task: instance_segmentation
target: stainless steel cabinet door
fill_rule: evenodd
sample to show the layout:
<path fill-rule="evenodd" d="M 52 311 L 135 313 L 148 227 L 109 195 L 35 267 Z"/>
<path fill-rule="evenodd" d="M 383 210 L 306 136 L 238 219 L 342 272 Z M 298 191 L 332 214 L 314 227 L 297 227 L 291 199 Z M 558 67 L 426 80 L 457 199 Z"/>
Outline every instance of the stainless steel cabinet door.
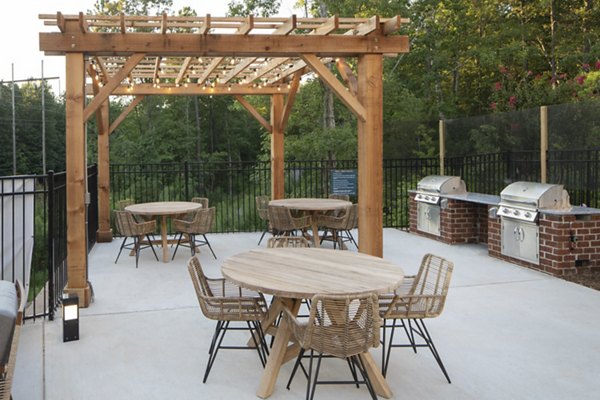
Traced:
<path fill-rule="evenodd" d="M 502 245 L 501 254 L 516 258 L 538 265 L 539 263 L 539 227 L 535 224 L 527 223 L 507 218 L 502 218 L 501 241 Z"/>

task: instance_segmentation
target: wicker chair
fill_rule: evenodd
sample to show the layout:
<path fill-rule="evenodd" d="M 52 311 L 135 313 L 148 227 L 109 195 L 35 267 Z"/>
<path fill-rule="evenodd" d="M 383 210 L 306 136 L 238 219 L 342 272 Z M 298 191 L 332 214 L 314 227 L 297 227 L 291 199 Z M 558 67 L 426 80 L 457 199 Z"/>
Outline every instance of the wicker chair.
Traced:
<path fill-rule="evenodd" d="M 345 208 L 343 212 L 338 215 L 320 215 L 318 218 L 318 225 L 325 231 L 321 239 L 321 243 L 326 240 L 334 241 L 333 242 L 335 249 L 337 244 L 343 250 L 345 242 L 352 242 L 358 250 L 358 245 L 353 236 L 350 230 L 358 228 L 358 206 L 356 203 Z"/>
<path fill-rule="evenodd" d="M 306 238 L 297 236 L 275 236 L 268 239 L 267 248 L 305 248 L 310 247 L 310 242 Z M 310 303 L 309 299 L 302 299 L 302 304 L 307 308 L 305 309 L 310 309 Z M 275 326 L 279 325 L 279 317 L 275 322 Z M 305 314 L 299 315 L 297 316 L 301 317 L 309 317 Z"/>
<path fill-rule="evenodd" d="M 124 248 L 135 251 L 136 263 L 136 268 L 138 268 L 139 254 L 142 249 L 149 247 L 151 248 L 158 262 L 158 257 L 153 246 L 151 236 L 156 228 L 156 221 L 154 220 L 143 222 L 137 222 L 131 213 L 126 211 L 121 211 L 115 210 L 114 212 L 117 229 L 118 231 L 124 238 L 115 261 L 116 264 Z M 133 238 L 133 242 L 127 242 L 128 238 Z M 144 236 L 147 240 L 144 242 Z"/>
<path fill-rule="evenodd" d="M 389 363 L 391 348 L 396 347 L 411 347 L 416 354 L 416 347 L 428 347 L 449 383 L 451 381 L 433 341 L 424 323 L 425 318 L 434 318 L 440 315 L 444 307 L 453 269 L 453 263 L 443 258 L 427 253 L 423 258 L 420 268 L 416 276 L 407 276 L 402 286 L 393 294 L 380 296 L 379 304 L 381 317 L 384 318 L 382 348 L 382 372 L 385 377 Z M 408 338 L 409 344 L 393 344 L 394 332 L 396 327 L 402 327 Z M 415 340 L 416 336 L 423 340 L 419 343 Z M 389 330 L 389 338 L 387 334 Z"/>
<path fill-rule="evenodd" d="M 270 200 L 269 196 L 256 196 L 255 199 L 258 215 L 261 220 L 265 222 L 265 227 L 259 240 L 258 245 L 261 243 L 266 233 L 270 231 L 270 226 L 268 212 L 268 204 Z"/>
<path fill-rule="evenodd" d="M 379 344 L 379 338 L 380 320 L 377 307 L 377 296 L 373 294 L 351 296 L 335 295 L 316 295 L 312 298 L 310 315 L 307 323 L 300 323 L 287 308 L 284 315 L 291 327 L 293 334 L 301 349 L 287 385 L 288 389 L 298 368 L 302 363 L 302 359 L 306 350 L 310 350 L 310 362 L 308 370 L 307 399 L 314 398 L 316 385 L 320 383 L 326 384 L 337 383 L 359 384 L 365 383 L 373 400 L 377 398 L 363 364 L 360 355 Z M 318 381 L 318 375 L 323 355 L 345 359 L 349 362 L 353 380 L 349 381 Z M 313 378 L 313 359 L 316 351 L 318 359 Z M 359 382 L 356 370 L 362 375 L 363 380 Z M 302 371 L 306 370 L 302 365 Z"/>
<path fill-rule="evenodd" d="M 5 364 L 0 364 L 0 400 L 7 400 L 12 399 L 11 392 L 12 385 L 16 363 L 19 342 L 21 329 L 23 323 L 24 311 L 27 300 L 24 288 L 21 282 L 17 280 L 15 283 L 15 287 L 17 296 L 17 311 L 14 329 L 12 333 L 12 338 L 8 358 Z"/>
<path fill-rule="evenodd" d="M 304 237 L 286 236 L 275 236 L 268 239 L 267 248 L 305 248 L 310 246 L 309 242 Z"/>
<path fill-rule="evenodd" d="M 253 349 L 257 350 L 261 364 L 265 367 L 268 352 L 260 322 L 265 317 L 267 310 L 266 304 L 263 294 L 239 287 L 223 279 L 212 279 L 205 276 L 198 258 L 194 256 L 188 261 L 188 268 L 201 310 L 204 316 L 218 322 L 209 349 L 209 357 L 202 383 L 205 383 L 216 358 L 219 349 Z M 254 343 L 254 347 L 238 346 L 225 346 L 221 344 L 228 329 L 235 330 L 249 330 Z M 239 322 L 246 323 L 247 327 L 229 326 L 231 322 Z"/>
<path fill-rule="evenodd" d="M 194 197 L 190 200 L 193 202 L 202 204 L 202 208 L 207 209 L 209 208 L 209 199 L 204 197 Z"/>
<path fill-rule="evenodd" d="M 206 235 L 212 227 L 216 210 L 214 206 L 207 209 L 202 208 L 196 211 L 194 218 L 190 221 L 183 219 L 176 219 L 173 221 L 176 231 L 179 235 L 174 253 L 172 258 L 174 259 L 178 248 L 181 245 L 190 247 L 192 256 L 195 255 L 195 250 L 196 246 L 207 245 L 209 248 L 215 259 L 217 258 L 206 236 Z M 184 233 L 189 240 L 189 244 L 181 244 Z M 195 237 L 200 234 L 204 240 L 200 240 Z"/>
<path fill-rule="evenodd" d="M 132 205 L 135 203 L 134 200 L 130 199 L 124 199 L 116 202 L 116 209 L 122 211 L 124 211 L 127 206 Z"/>
<path fill-rule="evenodd" d="M 270 206 L 268 208 L 268 215 L 270 224 L 274 234 L 285 236 L 294 235 L 297 230 L 307 229 L 311 227 L 311 219 L 310 215 L 307 215 L 299 217 L 293 217 L 289 208 L 280 206 Z"/>

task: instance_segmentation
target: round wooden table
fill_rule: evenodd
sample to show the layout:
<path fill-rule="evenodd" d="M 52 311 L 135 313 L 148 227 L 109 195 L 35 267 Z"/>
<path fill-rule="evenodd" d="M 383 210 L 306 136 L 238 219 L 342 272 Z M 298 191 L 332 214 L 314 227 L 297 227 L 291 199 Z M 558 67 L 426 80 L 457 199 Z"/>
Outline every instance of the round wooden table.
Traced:
<path fill-rule="evenodd" d="M 345 208 L 346 207 L 352 205 L 352 203 L 344 200 L 323 198 L 293 198 L 289 199 L 270 200 L 269 205 L 286 207 L 292 210 L 304 211 L 311 214 L 311 228 L 313 232 L 313 241 L 314 247 L 320 247 L 320 242 L 318 232 L 318 226 L 316 222 L 316 218 L 313 218 L 316 214 Z"/>
<path fill-rule="evenodd" d="M 125 207 L 125 210 L 134 214 L 154 217 L 161 216 L 161 244 L 163 251 L 163 262 L 169 262 L 170 258 L 169 256 L 167 224 L 167 217 L 183 214 L 197 210 L 203 206 L 199 203 L 191 202 L 178 202 L 169 201 L 165 202 L 152 202 L 135 204 Z"/>
<path fill-rule="evenodd" d="M 405 274 L 400 267 L 381 258 L 354 252 L 340 252 L 329 249 L 301 248 L 274 248 L 270 249 L 257 249 L 235 255 L 225 260 L 221 269 L 224 277 L 240 286 L 275 296 L 262 327 L 270 327 L 284 306 L 297 316 L 302 298 L 310 298 L 316 294 L 336 294 L 389 293 L 401 285 Z M 283 363 L 295 358 L 299 349 L 298 345 L 288 346 L 291 334 L 287 321 L 283 319 L 277 329 L 275 341 L 269 355 L 256 395 L 264 399 L 272 394 L 280 368 Z M 392 397 L 392 393 L 378 367 L 369 353 L 363 353 L 361 356 L 377 394 L 386 398 Z"/>

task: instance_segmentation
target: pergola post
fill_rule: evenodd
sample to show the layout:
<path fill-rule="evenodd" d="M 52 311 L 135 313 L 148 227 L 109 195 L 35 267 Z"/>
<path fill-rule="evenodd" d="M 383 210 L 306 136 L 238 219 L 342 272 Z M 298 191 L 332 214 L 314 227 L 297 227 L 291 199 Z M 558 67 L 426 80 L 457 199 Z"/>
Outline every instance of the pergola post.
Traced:
<path fill-rule="evenodd" d="M 366 111 L 366 121 L 358 120 L 358 200 L 359 246 L 360 252 L 379 257 L 383 257 L 383 116 L 382 112 L 383 106 L 382 55 L 375 54 L 371 55 L 362 55 L 358 57 L 358 99 Z"/>
<path fill-rule="evenodd" d="M 98 221 L 97 242 L 112 242 L 112 230 L 110 224 L 110 168 L 109 145 L 109 102 L 105 101 L 101 106 L 97 114 L 98 140 L 98 147 L 97 151 L 98 163 Z"/>
<path fill-rule="evenodd" d="M 284 99 L 283 95 L 277 94 L 271 96 L 271 124 L 272 128 L 271 139 L 271 195 L 272 199 L 280 199 L 284 198 L 284 134 L 283 130 L 282 117 L 284 109 Z"/>
<path fill-rule="evenodd" d="M 66 53 L 66 96 L 65 100 L 66 114 L 66 157 L 67 221 L 67 284 L 64 290 L 67 293 L 77 293 L 81 307 L 89 306 L 91 293 L 87 278 L 86 204 L 85 206 L 86 190 L 86 158 L 84 120 L 85 95 L 84 90 L 84 58 L 82 53 Z"/>

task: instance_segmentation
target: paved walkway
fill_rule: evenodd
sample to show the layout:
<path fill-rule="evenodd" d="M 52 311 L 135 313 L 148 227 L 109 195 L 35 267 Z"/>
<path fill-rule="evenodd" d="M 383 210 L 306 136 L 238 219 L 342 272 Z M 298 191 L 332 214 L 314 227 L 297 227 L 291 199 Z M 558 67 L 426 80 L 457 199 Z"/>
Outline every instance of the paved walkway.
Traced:
<path fill-rule="evenodd" d="M 422 348 L 417 355 L 408 349 L 395 349 L 388 373 L 388 381 L 397 399 L 499 399 L 597 399 L 600 371 L 600 292 L 488 257 L 484 245 L 447 245 L 400 231 L 387 228 L 384 232 L 385 257 L 403 267 L 407 274 L 415 272 L 424 253 L 431 252 L 454 260 L 455 269 L 446 308 L 441 317 L 427 323 L 454 383 L 448 384 L 427 350 Z M 186 267 L 189 249 L 180 249 L 175 260 L 169 263 L 157 262 L 149 251 L 142 252 L 138 270 L 132 257 L 122 256 L 117 265 L 113 263 L 121 241 L 96 245 L 90 255 L 90 277 L 96 298 L 91 307 L 81 310 L 80 341 L 63 343 L 61 320 L 26 323 L 22 335 L 13 392 L 14 399 L 84 400 L 109 399 L 254 399 L 261 368 L 254 352 L 224 351 L 219 354 L 207 383 L 201 383 L 214 324 L 201 315 Z M 200 258 L 208 276 L 218 276 L 220 263 L 230 255 L 256 247 L 260 233 L 209 234 L 218 261 L 203 249 Z M 292 366 L 288 363 L 283 368 L 272 399 L 304 399 L 305 381 L 298 375 L 289 392 L 284 386 Z M 346 385 L 317 387 L 318 399 L 368 399 L 366 390 Z M 347 365 L 330 360 L 325 375 L 346 378 Z M 380 349 L 373 351 L 376 360 L 380 361 Z"/>

